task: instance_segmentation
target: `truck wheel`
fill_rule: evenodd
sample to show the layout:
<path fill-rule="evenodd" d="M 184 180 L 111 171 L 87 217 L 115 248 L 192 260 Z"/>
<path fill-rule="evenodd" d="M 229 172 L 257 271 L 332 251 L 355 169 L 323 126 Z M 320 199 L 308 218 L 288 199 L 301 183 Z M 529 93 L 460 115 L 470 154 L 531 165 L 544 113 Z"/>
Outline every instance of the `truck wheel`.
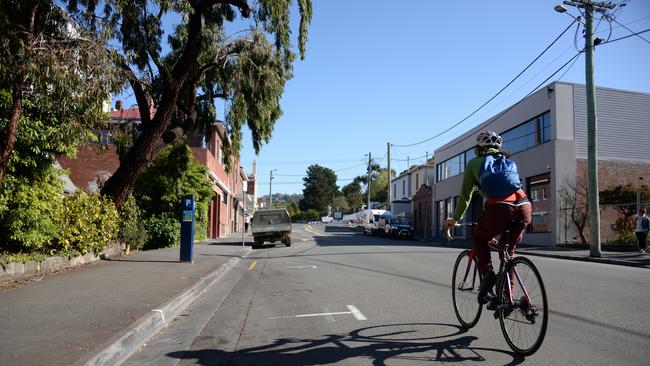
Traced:
<path fill-rule="evenodd" d="M 290 237 L 286 239 L 284 243 L 287 246 L 285 247 L 290 247 L 291 245 L 291 239 Z"/>

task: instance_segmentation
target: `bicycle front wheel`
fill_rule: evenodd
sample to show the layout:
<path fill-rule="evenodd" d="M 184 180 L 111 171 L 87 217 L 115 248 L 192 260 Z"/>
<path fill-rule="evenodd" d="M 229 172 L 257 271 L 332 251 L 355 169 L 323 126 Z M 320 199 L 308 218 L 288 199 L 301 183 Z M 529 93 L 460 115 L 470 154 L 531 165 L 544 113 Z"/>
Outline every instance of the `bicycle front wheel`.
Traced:
<path fill-rule="evenodd" d="M 452 296 L 455 314 L 458 320 L 463 327 L 469 329 L 476 325 L 481 315 L 482 307 L 478 300 L 478 293 L 481 281 L 481 276 L 476 257 L 470 255 L 470 250 L 464 250 L 459 255 L 454 266 L 452 278 Z"/>
<path fill-rule="evenodd" d="M 531 261 L 523 257 L 517 257 L 511 261 L 511 266 L 502 273 L 499 280 L 498 301 L 497 310 L 502 331 L 505 338 L 512 350 L 521 355 L 530 355 L 537 351 L 541 345 L 545 336 L 548 320 L 548 314 L 547 299 L 544 285 L 538 270 Z"/>

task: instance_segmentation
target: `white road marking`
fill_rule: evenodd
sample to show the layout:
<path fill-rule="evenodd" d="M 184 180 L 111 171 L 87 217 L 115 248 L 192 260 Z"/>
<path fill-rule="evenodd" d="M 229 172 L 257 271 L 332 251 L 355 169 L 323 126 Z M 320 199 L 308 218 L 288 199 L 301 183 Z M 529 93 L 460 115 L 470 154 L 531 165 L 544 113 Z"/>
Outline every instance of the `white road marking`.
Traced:
<path fill-rule="evenodd" d="M 329 236 L 327 235 L 318 233 L 312 230 L 310 226 L 306 225 L 305 228 L 305 230 L 317 236 Z"/>
<path fill-rule="evenodd" d="M 359 309 L 352 305 L 347 305 L 347 307 L 351 312 L 356 319 L 362 321 L 367 319 L 359 310 Z"/>
<path fill-rule="evenodd" d="M 315 269 L 318 267 L 316 266 L 291 266 L 286 268 L 291 269 L 298 269 L 311 268 Z"/>
<path fill-rule="evenodd" d="M 308 314 L 303 314 L 291 316 L 284 316 L 270 317 L 267 319 L 285 319 L 297 318 L 320 317 L 331 317 L 335 315 L 347 315 L 351 314 L 358 320 L 362 321 L 367 319 L 355 306 L 351 305 L 347 305 L 347 308 L 351 311 L 339 312 L 328 312 Z"/>

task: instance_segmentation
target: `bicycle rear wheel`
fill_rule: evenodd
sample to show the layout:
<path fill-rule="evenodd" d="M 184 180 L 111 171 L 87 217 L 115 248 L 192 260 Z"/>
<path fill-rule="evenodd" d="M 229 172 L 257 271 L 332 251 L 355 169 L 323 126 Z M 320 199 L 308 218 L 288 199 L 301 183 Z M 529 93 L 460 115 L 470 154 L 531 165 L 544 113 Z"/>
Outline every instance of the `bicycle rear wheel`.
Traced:
<path fill-rule="evenodd" d="M 523 257 L 517 257 L 511 261 L 511 270 L 504 270 L 499 279 L 498 302 L 497 310 L 502 331 L 506 341 L 513 351 L 522 355 L 530 355 L 537 351 L 541 345 L 545 336 L 548 320 L 548 314 L 547 299 L 544 285 L 538 270 L 531 261 Z M 507 291 L 510 285 L 511 292 Z M 510 297 L 510 292 L 512 296 L 512 303 Z"/>
<path fill-rule="evenodd" d="M 482 277 L 479 270 L 477 258 L 470 255 L 470 250 L 464 250 L 458 256 L 454 266 L 452 278 L 452 296 L 455 314 L 461 325 L 465 328 L 469 329 L 476 325 L 481 315 L 482 307 L 479 303 L 477 297 Z"/>

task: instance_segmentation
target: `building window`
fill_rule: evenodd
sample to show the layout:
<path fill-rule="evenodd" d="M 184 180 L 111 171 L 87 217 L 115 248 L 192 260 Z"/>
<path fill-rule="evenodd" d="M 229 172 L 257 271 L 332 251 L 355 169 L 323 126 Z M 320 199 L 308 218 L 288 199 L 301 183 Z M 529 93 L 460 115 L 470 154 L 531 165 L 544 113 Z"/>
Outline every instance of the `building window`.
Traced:
<path fill-rule="evenodd" d="M 405 188 L 405 180 L 402 180 L 402 186 L 403 196 L 407 195 L 406 194 L 405 191 L 406 193 Z"/>
<path fill-rule="evenodd" d="M 396 198 L 396 184 L 393 184 L 393 198 Z"/>
<path fill-rule="evenodd" d="M 521 124 L 514 128 L 502 134 L 503 144 L 503 148 L 512 154 L 517 153 L 546 142 L 550 140 L 550 112 L 545 112 L 545 113 Z"/>
<path fill-rule="evenodd" d="M 416 187 L 415 191 L 416 189 L 416 193 L 419 187 L 419 175 L 420 174 L 416 173 L 416 186 L 415 189 Z"/>
<path fill-rule="evenodd" d="M 222 202 L 227 205 L 228 203 L 228 193 L 224 192 L 223 193 L 222 198 Z"/>
<path fill-rule="evenodd" d="M 550 232 L 550 223 L 549 212 L 551 212 L 551 203 L 549 198 L 550 190 L 550 173 L 540 175 L 527 178 L 528 194 L 532 202 L 532 221 L 528 228 L 529 232 Z"/>
<path fill-rule="evenodd" d="M 463 173 L 465 165 L 465 152 L 464 152 L 436 165 L 436 181 L 439 182 L 446 179 Z"/>

